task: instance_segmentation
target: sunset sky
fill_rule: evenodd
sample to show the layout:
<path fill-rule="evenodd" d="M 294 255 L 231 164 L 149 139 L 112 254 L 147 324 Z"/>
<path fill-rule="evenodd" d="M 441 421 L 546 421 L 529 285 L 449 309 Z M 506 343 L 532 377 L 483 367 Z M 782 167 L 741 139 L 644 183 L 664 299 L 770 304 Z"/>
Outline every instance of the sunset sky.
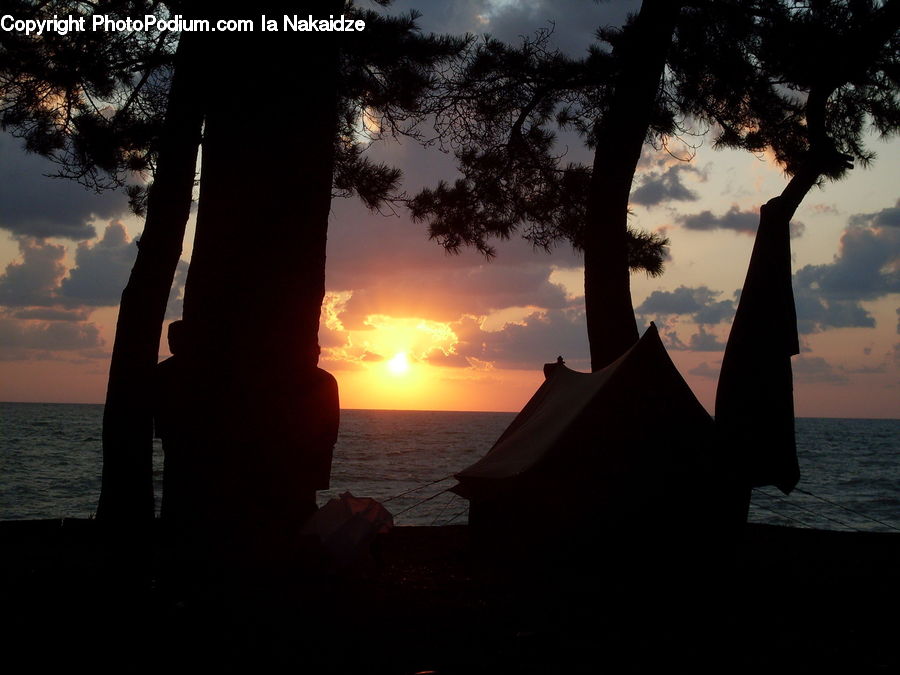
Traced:
<path fill-rule="evenodd" d="M 428 240 L 424 225 L 413 224 L 406 213 L 372 215 L 356 201 L 334 200 L 330 222 L 326 298 L 321 325 L 322 365 L 338 378 L 344 408 L 468 410 L 518 410 L 542 380 L 541 365 L 562 354 L 571 368 L 588 370 L 581 258 L 565 245 L 547 254 L 518 239 L 498 244 L 498 257 L 490 264 L 472 249 L 453 257 Z M 0 401 L 103 402 L 119 297 L 135 255 L 142 221 L 129 214 L 123 194 L 93 195 L 74 184 L 41 176 L 54 170 L 46 160 L 22 153 L 20 142 L 0 134 Z M 794 280 L 802 353 L 793 359 L 797 415 L 829 417 L 899 417 L 900 401 L 900 141 L 882 142 L 873 137 L 868 146 L 879 154 L 871 168 L 856 167 L 845 180 L 812 190 L 795 216 L 793 241 Z M 712 149 L 708 138 L 689 163 L 646 147 L 632 191 L 633 227 L 664 232 L 671 238 L 671 258 L 661 279 L 632 276 L 632 291 L 640 327 L 656 321 L 674 361 L 702 403 L 711 411 L 722 352 L 752 247 L 759 206 L 782 190 L 787 179 L 766 157 Z M 554 42 L 571 55 L 583 55 L 599 25 L 618 25 L 637 2 L 602 3 L 557 1 L 412 0 L 394 3 L 392 12 L 418 8 L 424 31 L 485 33 L 512 43 L 555 20 Z M 372 145 L 370 155 L 403 168 L 408 193 L 455 176 L 453 157 L 407 142 Z M 178 317 L 193 233 L 192 216 L 169 318 Z M 589 162 L 591 157 L 575 137 L 562 136 L 570 160 Z M 266 236 L 265 227 L 248 226 L 247 237 Z"/>

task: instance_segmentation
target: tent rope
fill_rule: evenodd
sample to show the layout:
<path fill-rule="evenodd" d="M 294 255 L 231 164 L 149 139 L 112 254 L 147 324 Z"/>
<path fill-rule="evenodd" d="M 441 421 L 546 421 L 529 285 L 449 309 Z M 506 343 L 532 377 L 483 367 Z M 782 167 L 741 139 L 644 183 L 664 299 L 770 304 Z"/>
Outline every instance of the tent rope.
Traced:
<path fill-rule="evenodd" d="M 458 518 L 460 516 L 469 511 L 469 507 L 467 506 L 466 508 L 459 512 L 451 518 L 451 519 L 444 523 L 444 526 L 448 525 Z"/>
<path fill-rule="evenodd" d="M 795 490 L 803 494 L 811 497 L 860 517 L 879 524 L 883 526 L 896 531 L 900 531 L 900 528 L 875 518 L 854 510 L 815 494 L 797 487 Z"/>
<path fill-rule="evenodd" d="M 443 514 L 447 507 L 455 501 L 458 495 L 454 493 L 451 498 L 451 499 L 446 502 L 442 507 L 430 525 L 434 526 Z"/>
<path fill-rule="evenodd" d="M 419 501 L 408 507 L 404 509 L 393 514 L 394 517 L 401 515 L 427 502 L 432 500 L 445 493 L 449 491 L 449 487 L 431 496 Z"/>
<path fill-rule="evenodd" d="M 795 522 L 805 527 L 809 528 L 814 529 L 813 526 L 797 518 L 779 512 L 756 503 L 751 500 L 751 505 L 758 509 L 764 510 L 769 512 L 781 518 L 791 521 Z"/>
<path fill-rule="evenodd" d="M 386 503 L 398 498 L 444 481 L 454 477 L 454 473 L 441 478 L 418 486 L 381 500 L 382 504 Z"/>
<path fill-rule="evenodd" d="M 792 502 L 788 501 L 788 499 L 779 495 L 773 495 L 758 488 L 754 489 L 759 493 L 774 500 L 779 500 L 792 507 L 810 514 L 818 518 L 822 518 L 836 524 L 854 531 L 863 531 L 858 528 L 850 524 L 817 512 L 813 510 Z"/>

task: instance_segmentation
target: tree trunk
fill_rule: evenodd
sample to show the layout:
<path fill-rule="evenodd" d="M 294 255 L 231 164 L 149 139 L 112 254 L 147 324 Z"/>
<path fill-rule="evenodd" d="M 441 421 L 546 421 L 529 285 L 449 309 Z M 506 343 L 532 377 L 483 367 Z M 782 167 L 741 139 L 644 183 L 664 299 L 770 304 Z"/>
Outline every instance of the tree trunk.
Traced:
<path fill-rule="evenodd" d="M 323 417 L 305 375 L 315 370 L 318 357 L 318 327 L 325 286 L 326 235 L 330 207 L 337 114 L 338 45 L 345 36 L 331 33 L 216 33 L 210 69 L 211 87 L 220 93 L 207 113 L 203 147 L 197 233 L 185 293 L 184 318 L 192 348 L 191 468 L 185 482 L 194 485 L 196 511 L 186 519 L 199 519 L 214 537 L 234 534 L 236 528 L 258 529 L 287 514 L 277 500 L 303 488 L 306 502 L 314 499 L 314 489 L 304 485 L 298 463 L 305 453 L 303 431 L 310 435 L 310 414 Z M 340 14 L 341 2 L 290 5 L 290 12 L 317 17 Z M 278 19 L 288 9 L 259 10 Z"/>
<path fill-rule="evenodd" d="M 103 482 L 96 516 L 103 521 L 125 523 L 150 522 L 154 516 L 152 473 L 152 383 L 165 311 L 177 265 L 181 255 L 185 228 L 190 211 L 202 122 L 202 112 L 196 55 L 198 34 L 184 32 L 176 52 L 175 67 L 160 146 L 156 176 L 149 195 L 146 220 L 136 260 L 120 303 L 103 420 Z"/>
<path fill-rule="evenodd" d="M 634 175 L 647 134 L 681 3 L 665 0 L 644 0 L 640 13 L 625 40 L 614 52 L 620 65 L 610 106 L 596 128 L 596 148 L 591 181 L 591 193 L 587 207 L 584 253 L 585 269 L 585 301 L 592 371 L 600 370 L 618 358 L 637 341 L 638 335 L 631 296 L 627 244 L 628 200 Z"/>

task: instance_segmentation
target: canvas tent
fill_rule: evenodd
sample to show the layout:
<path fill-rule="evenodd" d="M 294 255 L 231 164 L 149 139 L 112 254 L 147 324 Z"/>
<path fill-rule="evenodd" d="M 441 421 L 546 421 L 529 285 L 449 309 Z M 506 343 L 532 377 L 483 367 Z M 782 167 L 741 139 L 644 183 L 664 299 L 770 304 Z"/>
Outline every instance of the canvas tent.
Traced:
<path fill-rule="evenodd" d="M 456 474 L 458 484 L 453 490 L 470 500 L 470 527 L 474 536 L 484 539 L 557 533 L 564 537 L 590 522 L 592 531 L 639 527 L 658 528 L 662 522 L 696 522 L 704 494 L 715 488 L 712 472 L 713 420 L 697 400 L 667 354 L 653 323 L 639 341 L 614 363 L 595 373 L 578 373 L 561 364 L 550 367 L 548 377 L 483 459 Z"/>

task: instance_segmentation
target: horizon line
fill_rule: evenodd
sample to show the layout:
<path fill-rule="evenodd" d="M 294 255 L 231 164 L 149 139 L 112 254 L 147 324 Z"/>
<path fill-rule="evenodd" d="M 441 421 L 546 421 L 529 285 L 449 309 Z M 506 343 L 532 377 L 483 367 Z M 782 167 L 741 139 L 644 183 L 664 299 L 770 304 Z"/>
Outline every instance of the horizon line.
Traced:
<path fill-rule="evenodd" d="M 521 410 L 490 410 L 434 409 L 404 408 L 393 409 L 381 408 L 339 408 L 343 412 L 412 412 L 435 413 L 475 413 L 498 414 L 518 414 Z M 106 403 L 100 402 L 32 401 L 0 401 L 0 405 L 5 404 L 62 405 L 79 405 L 102 406 Z M 857 417 L 851 416 L 847 417 L 833 416 L 804 416 L 796 415 L 794 419 L 822 419 L 845 420 L 881 420 L 900 421 L 900 417 Z"/>

